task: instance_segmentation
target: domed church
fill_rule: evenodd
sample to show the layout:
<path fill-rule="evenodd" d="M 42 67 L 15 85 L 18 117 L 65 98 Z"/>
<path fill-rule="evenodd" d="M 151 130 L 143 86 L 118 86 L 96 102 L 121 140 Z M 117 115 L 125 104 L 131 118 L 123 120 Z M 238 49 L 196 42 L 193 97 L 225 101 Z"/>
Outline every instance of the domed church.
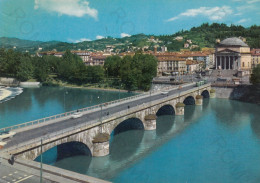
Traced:
<path fill-rule="evenodd" d="M 251 58 L 250 47 L 244 42 L 240 39 L 236 37 L 231 37 L 233 38 L 229 38 L 225 39 L 219 43 L 216 47 L 215 58 L 215 63 L 216 69 L 229 70 L 250 70 L 251 68 Z"/>

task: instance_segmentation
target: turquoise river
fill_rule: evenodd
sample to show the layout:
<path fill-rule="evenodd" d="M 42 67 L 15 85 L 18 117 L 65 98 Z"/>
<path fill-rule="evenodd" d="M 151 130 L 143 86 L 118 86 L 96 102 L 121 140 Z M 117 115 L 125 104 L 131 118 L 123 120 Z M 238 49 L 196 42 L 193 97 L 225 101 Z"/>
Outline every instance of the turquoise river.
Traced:
<path fill-rule="evenodd" d="M 185 116 L 168 115 L 173 111 L 165 110 L 157 119 L 157 129 L 153 131 L 144 131 L 139 125 L 128 125 L 140 123 L 138 119 L 127 120 L 125 127 L 118 133 L 113 133 L 110 142 L 110 154 L 105 157 L 93 157 L 86 155 L 68 156 L 65 159 L 57 158 L 57 148 L 51 149 L 43 154 L 44 163 L 107 180 L 118 183 L 213 183 L 260 183 L 260 105 L 245 103 L 224 99 L 204 99 L 202 106 L 189 105 L 185 107 Z M 0 104 L 0 127 L 10 126 L 15 124 L 80 108 L 133 95 L 129 93 L 64 88 L 46 87 L 32 89 L 24 89 L 23 93 L 11 100 Z M 78 146 L 78 148 L 88 148 L 83 146 Z M 131 126 L 131 130 L 126 129 Z"/>

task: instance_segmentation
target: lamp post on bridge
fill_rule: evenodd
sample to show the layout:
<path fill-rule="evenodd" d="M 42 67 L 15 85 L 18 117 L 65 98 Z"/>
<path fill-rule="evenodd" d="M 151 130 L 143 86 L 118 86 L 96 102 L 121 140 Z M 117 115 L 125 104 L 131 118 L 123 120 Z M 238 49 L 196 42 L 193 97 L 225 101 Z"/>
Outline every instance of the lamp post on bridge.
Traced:
<path fill-rule="evenodd" d="M 65 109 L 65 104 L 66 96 L 68 93 L 68 91 L 65 91 L 64 94 L 64 99 L 63 97 L 64 101 L 63 99 L 64 111 Z"/>
<path fill-rule="evenodd" d="M 100 118 L 101 124 L 101 128 L 100 133 L 102 133 L 102 102 L 100 105 L 101 109 Z M 98 100 L 100 98 L 98 95 Z"/>
<path fill-rule="evenodd" d="M 41 151 L 41 153 L 40 160 L 41 158 L 40 169 L 40 183 L 42 183 L 42 143 L 43 145 L 42 141 L 42 137 L 41 139 L 41 149 L 40 147 Z"/>

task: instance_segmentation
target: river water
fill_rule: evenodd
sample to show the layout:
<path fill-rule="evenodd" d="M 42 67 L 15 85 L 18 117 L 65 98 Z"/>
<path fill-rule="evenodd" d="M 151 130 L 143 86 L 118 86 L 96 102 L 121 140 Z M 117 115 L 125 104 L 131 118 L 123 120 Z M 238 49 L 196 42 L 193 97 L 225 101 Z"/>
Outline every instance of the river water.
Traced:
<path fill-rule="evenodd" d="M 185 107 L 185 116 L 165 115 L 158 116 L 157 121 L 157 129 L 153 131 L 145 131 L 139 128 L 125 131 L 121 129 L 120 133 L 113 133 L 110 142 L 110 154 L 105 157 L 92 157 L 89 155 L 80 155 L 69 157 L 62 159 L 58 158 L 58 148 L 51 149 L 43 154 L 44 163 L 74 171 L 80 173 L 119 183 L 131 183 L 135 182 L 146 183 L 157 183 L 161 182 L 168 183 L 209 183 L 260 183 L 260 177 L 260 106 L 258 105 L 223 99 L 205 99 L 202 106 L 196 106 L 190 105 Z M 97 96 L 103 96 L 102 101 L 107 101 L 118 98 L 119 94 L 115 92 L 110 93 L 98 91 L 89 91 L 77 89 L 51 88 L 43 88 L 39 89 L 25 89 L 23 93 L 12 101 L 8 101 L 6 106 L 0 105 L 1 119 L 1 124 L 3 121 L 2 114 L 8 113 L 10 116 L 19 114 L 21 119 L 28 120 L 27 118 L 38 117 L 35 111 L 43 110 L 41 114 L 58 113 L 90 105 L 98 103 Z M 126 121 L 126 124 L 136 124 L 141 123 L 136 119 Z M 78 148 L 87 152 L 88 147 L 78 146 Z M 25 106 L 14 101 L 26 101 Z M 121 93 L 120 97 L 130 95 Z M 72 92 L 74 96 L 68 97 Z M 66 98 L 66 103 L 64 103 L 64 95 Z M 25 118 L 24 115 L 31 116 Z M 35 161 L 40 161 L 38 157 Z"/>
<path fill-rule="evenodd" d="M 6 102 L 0 103 L 0 128 L 11 126 L 25 122 L 42 118 L 61 113 L 99 104 L 105 102 L 127 97 L 134 95 L 134 93 L 120 92 L 110 91 L 94 90 L 80 89 L 76 88 L 56 87 L 42 87 L 38 88 L 24 88 L 22 93 L 14 98 Z"/>

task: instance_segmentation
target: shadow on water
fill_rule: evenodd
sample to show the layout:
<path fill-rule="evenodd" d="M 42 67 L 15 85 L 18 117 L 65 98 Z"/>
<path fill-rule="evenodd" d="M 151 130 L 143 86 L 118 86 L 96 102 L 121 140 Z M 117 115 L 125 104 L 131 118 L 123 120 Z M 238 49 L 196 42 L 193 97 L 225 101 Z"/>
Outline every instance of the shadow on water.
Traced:
<path fill-rule="evenodd" d="M 80 173 L 86 173 L 88 169 L 92 159 L 91 152 L 89 148 L 84 144 L 80 142 L 68 142 L 54 147 L 43 153 L 43 163 L 48 164 L 54 165 L 54 166 L 73 171 Z M 35 160 L 35 161 L 40 162 L 40 156 L 38 156 Z"/>
<path fill-rule="evenodd" d="M 209 105 L 210 101 L 210 99 L 208 98 L 203 98 L 203 104 L 202 105 L 203 111 L 207 109 Z"/>
<path fill-rule="evenodd" d="M 237 129 L 233 127 L 238 127 L 245 121 L 249 118 L 251 113 L 253 109 L 253 105 L 241 102 L 236 101 L 232 101 L 223 99 L 224 100 L 218 99 L 220 100 L 215 100 L 214 103 L 211 104 L 212 109 L 213 109 L 218 120 L 216 121 L 219 123 L 223 124 L 228 127 L 230 127 L 233 129 Z"/>
<path fill-rule="evenodd" d="M 122 160 L 131 156 L 135 153 L 139 146 L 142 140 L 144 133 L 144 127 L 142 123 L 139 119 L 135 118 L 131 118 L 124 121 L 117 126 L 114 130 L 111 135 L 110 146 L 110 158 L 114 161 L 118 161 Z"/>
<path fill-rule="evenodd" d="M 159 116 L 156 121 L 156 135 L 159 136 L 163 135 L 169 131 L 170 131 L 173 125 L 175 120 L 175 116 L 173 115 L 161 115 L 163 116 Z"/>
<path fill-rule="evenodd" d="M 184 109 L 184 122 L 187 122 L 188 123 L 192 121 L 193 120 L 193 116 L 195 111 L 196 106 L 194 105 L 186 105 Z"/>

